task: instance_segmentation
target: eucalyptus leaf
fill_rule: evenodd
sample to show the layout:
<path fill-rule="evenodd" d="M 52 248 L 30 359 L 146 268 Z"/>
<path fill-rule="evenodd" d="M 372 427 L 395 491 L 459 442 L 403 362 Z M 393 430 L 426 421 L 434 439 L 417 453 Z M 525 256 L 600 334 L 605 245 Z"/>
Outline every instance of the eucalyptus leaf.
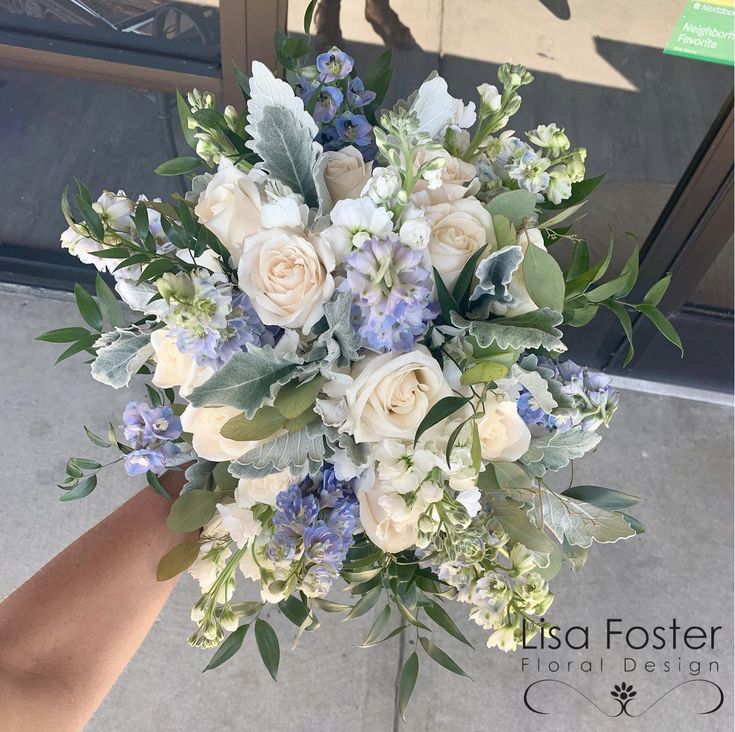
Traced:
<path fill-rule="evenodd" d="M 313 406 L 315 400 L 326 380 L 319 375 L 306 382 L 291 381 L 282 386 L 275 398 L 273 407 L 282 415 L 288 419 L 294 419 Z"/>
<path fill-rule="evenodd" d="M 524 189 L 518 189 L 501 193 L 494 197 L 485 207 L 493 217 L 500 215 L 509 220 L 515 228 L 521 227 L 525 221 L 535 218 L 536 199 L 536 195 Z"/>
<path fill-rule="evenodd" d="M 213 492 L 200 489 L 192 489 L 180 495 L 172 505 L 166 522 L 169 529 L 179 532 L 188 532 L 201 528 L 211 519 L 215 512 L 216 498 Z"/>
<path fill-rule="evenodd" d="M 178 575 L 186 570 L 195 561 L 199 554 L 200 544 L 196 541 L 187 541 L 176 545 L 163 556 L 158 565 L 157 570 L 157 581 L 166 581 Z"/>
<path fill-rule="evenodd" d="M 529 296 L 539 308 L 549 308 L 558 312 L 562 311 L 564 305 L 565 287 L 564 276 L 556 260 L 546 251 L 530 243 L 526 248 L 522 266 L 523 281 Z"/>
<path fill-rule="evenodd" d="M 284 416 L 273 406 L 262 406 L 250 420 L 242 413 L 232 418 L 225 423 L 220 431 L 223 437 L 240 442 L 255 441 L 266 439 L 283 427 L 285 420 Z"/>

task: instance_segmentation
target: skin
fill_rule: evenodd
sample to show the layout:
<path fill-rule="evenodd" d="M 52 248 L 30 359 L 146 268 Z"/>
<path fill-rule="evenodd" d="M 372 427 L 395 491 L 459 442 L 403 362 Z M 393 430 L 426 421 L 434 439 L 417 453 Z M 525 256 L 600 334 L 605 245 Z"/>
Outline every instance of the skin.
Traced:
<path fill-rule="evenodd" d="M 197 535 L 172 533 L 165 524 L 171 503 L 147 487 L 65 549 L 0 604 L 0 728 L 5 732 L 27 732 L 31 730 L 53 730 L 60 732 L 82 729 L 141 644 L 176 583 L 176 579 L 158 583 L 155 572 L 160 558 L 175 545 Z M 185 480 L 181 472 L 162 475 L 161 481 L 172 496 L 179 494 Z"/>

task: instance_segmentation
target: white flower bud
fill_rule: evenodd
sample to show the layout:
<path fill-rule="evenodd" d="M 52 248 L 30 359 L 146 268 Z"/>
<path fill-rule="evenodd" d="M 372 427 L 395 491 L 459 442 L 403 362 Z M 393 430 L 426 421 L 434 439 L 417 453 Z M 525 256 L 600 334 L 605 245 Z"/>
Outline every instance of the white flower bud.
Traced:
<path fill-rule="evenodd" d="M 477 87 L 478 94 L 480 94 L 482 106 L 492 112 L 498 111 L 500 109 L 502 101 L 501 96 L 496 86 L 486 83 L 484 83 Z"/>

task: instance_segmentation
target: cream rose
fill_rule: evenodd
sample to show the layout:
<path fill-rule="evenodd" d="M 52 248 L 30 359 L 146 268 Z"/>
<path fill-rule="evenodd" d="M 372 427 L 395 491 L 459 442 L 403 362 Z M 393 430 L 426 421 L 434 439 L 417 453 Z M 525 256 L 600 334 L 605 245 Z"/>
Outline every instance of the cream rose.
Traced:
<path fill-rule="evenodd" d="M 425 209 L 424 214 L 431 226 L 431 233 L 428 248 L 433 266 L 437 269 L 450 291 L 454 286 L 462 269 L 470 257 L 483 246 L 488 245 L 485 254 L 489 254 L 496 249 L 497 244 L 491 215 L 476 198 L 469 198 L 438 204 Z"/>
<path fill-rule="evenodd" d="M 429 410 L 438 400 L 452 393 L 444 378 L 440 366 L 425 347 L 417 346 L 415 350 L 406 354 L 388 353 L 369 356 L 355 366 L 352 373 L 354 380 L 346 389 L 345 398 L 353 426 L 353 432 L 356 442 L 376 442 L 388 439 L 412 440 L 417 427 Z"/>
<path fill-rule="evenodd" d="M 503 400 L 490 395 L 484 403 L 485 415 L 477 421 L 477 425 L 483 459 L 495 462 L 514 462 L 527 452 L 530 444 L 531 434 L 528 427 L 518 413 L 516 405 L 513 401 Z"/>
<path fill-rule="evenodd" d="M 263 477 L 250 479 L 246 478 L 240 479 L 236 491 L 236 500 L 242 505 L 250 507 L 256 503 L 260 503 L 272 506 L 276 506 L 276 496 L 295 480 L 289 470 L 285 470 L 278 473 L 271 474 Z"/>
<path fill-rule="evenodd" d="M 265 230 L 246 238 L 238 269 L 239 287 L 248 295 L 257 314 L 264 324 L 292 328 L 300 328 L 307 334 L 323 314 L 323 303 L 333 295 L 335 285 L 331 274 L 335 266 L 335 259 L 327 242 L 321 237 L 317 236 L 307 239 L 292 230 L 276 228 Z"/>
<path fill-rule="evenodd" d="M 168 328 L 162 328 L 151 333 L 151 344 L 155 352 L 156 367 L 152 379 L 152 383 L 161 388 L 170 388 L 178 386 L 182 396 L 187 396 L 193 389 L 206 381 L 213 375 L 214 371 L 211 367 L 198 365 L 191 354 L 179 351 L 176 344 L 176 339 L 170 336 Z"/>
<path fill-rule="evenodd" d="M 260 214 L 262 203 L 259 190 L 255 183 L 229 160 L 223 157 L 217 173 L 213 176 L 200 196 L 194 211 L 200 222 L 218 238 L 230 253 L 234 265 L 237 266 L 242 252 L 243 240 L 261 229 L 261 221 Z"/>
<path fill-rule="evenodd" d="M 362 191 L 371 176 L 373 162 L 364 161 L 361 153 L 354 146 L 349 146 L 337 151 L 326 151 L 320 159 L 325 185 L 333 203 L 345 199 L 354 199 L 359 198 Z"/>
<path fill-rule="evenodd" d="M 416 201 L 421 205 L 434 205 L 438 203 L 450 202 L 463 198 L 467 192 L 467 184 L 477 176 L 475 166 L 451 155 L 446 150 L 428 150 L 424 148 L 418 148 L 414 154 L 414 169 L 433 159 L 440 158 L 444 159 L 444 165 L 440 170 L 441 184 L 438 188 L 430 189 L 426 180 L 420 179 L 417 183 L 413 191 Z"/>
<path fill-rule="evenodd" d="M 358 490 L 357 494 L 360 510 L 360 521 L 365 532 L 372 542 L 385 552 L 394 553 L 402 551 L 415 545 L 418 539 L 418 521 L 420 512 L 408 511 L 402 516 L 393 516 L 381 505 L 390 495 L 379 481 L 369 488 Z"/>
<path fill-rule="evenodd" d="M 245 441 L 236 441 L 224 437 L 219 433 L 225 423 L 241 412 L 236 409 L 228 406 L 214 407 L 195 407 L 188 405 L 180 417 L 183 430 L 192 434 L 192 445 L 198 456 L 204 459 L 216 462 L 229 461 L 239 458 L 257 443 Z"/>

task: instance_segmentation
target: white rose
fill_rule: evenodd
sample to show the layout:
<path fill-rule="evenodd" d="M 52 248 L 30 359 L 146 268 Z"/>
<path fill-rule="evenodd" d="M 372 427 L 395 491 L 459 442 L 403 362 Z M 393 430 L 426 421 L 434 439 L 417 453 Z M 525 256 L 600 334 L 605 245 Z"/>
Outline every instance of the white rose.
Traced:
<path fill-rule="evenodd" d="M 200 222 L 208 229 L 215 234 L 232 256 L 233 263 L 236 267 L 241 255 L 244 238 L 260 230 L 261 226 L 260 212 L 262 203 L 259 190 L 255 183 L 229 160 L 223 156 L 219 165 L 218 172 L 213 176 L 200 196 L 194 211 Z"/>
<path fill-rule="evenodd" d="M 363 189 L 370 178 L 372 170 L 372 161 L 366 163 L 363 159 L 362 154 L 354 146 L 349 146 L 337 151 L 328 151 L 322 154 L 323 173 L 325 185 L 333 203 L 346 199 L 354 199 L 359 198 Z"/>
<path fill-rule="evenodd" d="M 378 481 L 369 488 L 358 490 L 357 494 L 360 510 L 360 521 L 365 532 L 372 542 L 385 552 L 396 553 L 414 546 L 418 539 L 418 525 L 419 513 L 411 510 L 404 515 L 392 515 L 382 504 L 391 505 L 385 500 L 394 497 L 393 492 L 385 489 L 384 485 Z"/>
<path fill-rule="evenodd" d="M 424 148 L 418 148 L 414 154 L 414 170 L 431 160 L 441 158 L 444 162 L 444 166 L 437 171 L 441 179 L 439 185 L 432 189 L 427 181 L 423 179 L 418 181 L 413 192 L 415 200 L 422 205 L 433 205 L 439 203 L 453 201 L 463 198 L 467 192 L 467 184 L 477 176 L 475 166 L 449 154 L 446 150 L 428 150 Z"/>
<path fill-rule="evenodd" d="M 257 443 L 245 441 L 236 441 L 224 437 L 219 433 L 225 423 L 241 412 L 236 409 L 228 406 L 214 407 L 195 407 L 188 405 L 180 417 L 183 430 L 192 434 L 192 445 L 198 456 L 204 459 L 216 462 L 229 461 L 235 460 L 244 454 Z"/>
<path fill-rule="evenodd" d="M 354 381 L 346 388 L 345 397 L 347 406 L 353 425 L 353 432 L 356 442 L 379 442 L 387 439 L 412 440 L 418 426 L 429 410 L 438 400 L 452 393 L 444 379 L 440 366 L 425 347 L 418 345 L 414 351 L 403 354 L 390 353 L 370 355 L 353 368 Z"/>
<path fill-rule="evenodd" d="M 152 381 L 154 385 L 164 389 L 178 386 L 182 396 L 187 396 L 193 389 L 206 381 L 213 375 L 214 371 L 211 367 L 199 365 L 191 354 L 179 351 L 176 344 L 176 339 L 170 336 L 168 328 L 162 328 L 151 333 L 151 344 L 155 354 L 156 366 Z"/>
<path fill-rule="evenodd" d="M 531 298 L 526 289 L 521 265 L 513 274 L 511 281 L 508 285 L 508 291 L 511 297 L 510 302 L 492 302 L 489 307 L 494 314 L 502 316 L 513 316 L 520 315 L 537 310 L 538 307 Z M 537 228 L 531 228 L 519 232 L 516 239 L 516 244 L 521 247 L 524 254 L 530 244 L 546 251 L 546 249 L 541 231 Z"/>
<path fill-rule="evenodd" d="M 276 498 L 279 493 L 287 488 L 294 480 L 290 470 L 285 470 L 280 472 L 254 479 L 243 478 L 239 480 L 235 493 L 236 499 L 241 505 L 250 506 L 260 503 L 276 507 Z"/>
<path fill-rule="evenodd" d="M 254 309 L 264 324 L 290 328 L 300 328 L 307 334 L 323 314 L 323 303 L 329 299 L 334 291 L 335 284 L 331 273 L 335 267 L 335 259 L 329 246 L 320 235 L 307 239 L 291 230 L 276 228 L 265 230 L 246 238 L 238 269 L 239 286 L 249 297 Z"/>
<path fill-rule="evenodd" d="M 424 213 L 432 227 L 428 248 L 433 265 L 440 274 L 450 291 L 454 286 L 462 269 L 470 257 L 479 249 L 487 244 L 488 248 L 484 254 L 490 254 L 497 246 L 492 217 L 482 204 L 475 197 L 429 206 Z"/>
<path fill-rule="evenodd" d="M 391 201 L 396 194 L 402 189 L 402 179 L 399 171 L 391 167 L 381 167 L 373 171 L 371 178 L 365 187 L 363 193 L 368 196 L 378 205 Z"/>
<path fill-rule="evenodd" d="M 514 462 L 527 452 L 530 444 L 531 436 L 530 430 L 517 411 L 516 402 L 503 400 L 491 395 L 484 401 L 485 415 L 477 421 L 477 426 L 483 459 L 495 462 Z"/>

